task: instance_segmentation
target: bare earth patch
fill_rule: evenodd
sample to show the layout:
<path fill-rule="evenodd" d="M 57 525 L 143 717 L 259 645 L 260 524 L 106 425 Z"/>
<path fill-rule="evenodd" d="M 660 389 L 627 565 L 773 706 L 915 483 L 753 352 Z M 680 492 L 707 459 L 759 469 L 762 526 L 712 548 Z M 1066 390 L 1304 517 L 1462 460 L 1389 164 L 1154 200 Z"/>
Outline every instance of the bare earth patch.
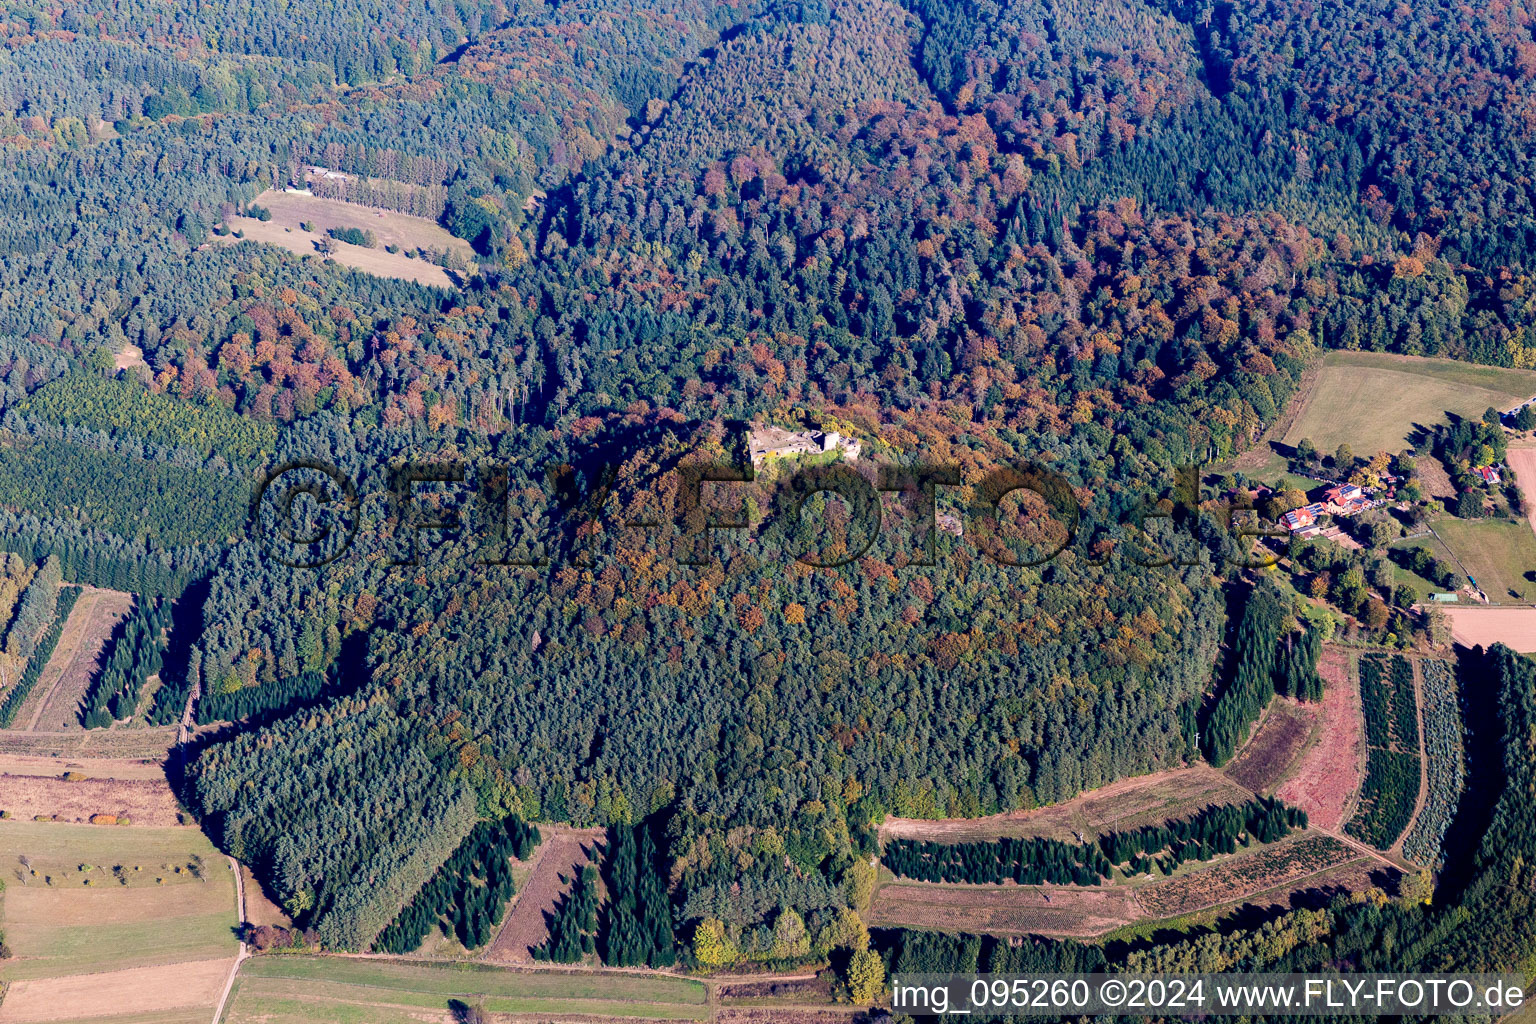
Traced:
<path fill-rule="evenodd" d="M 1503 643 L 1519 653 L 1536 653 L 1536 607 L 1484 607 L 1469 605 L 1465 606 L 1445 606 L 1444 610 L 1450 622 L 1454 639 L 1469 647 L 1476 646 L 1488 647 L 1495 643 Z"/>
<path fill-rule="evenodd" d="M 541 824 L 539 828 L 544 838 L 534 853 L 532 870 L 525 884 L 521 885 L 501 930 L 484 958 L 491 961 L 507 963 L 521 963 L 533 960 L 532 951 L 548 939 L 548 915 L 552 915 L 557 902 L 569 891 L 578 873 L 589 861 L 587 850 L 602 839 L 604 834 L 602 829 L 574 829 L 562 826 Z"/>
<path fill-rule="evenodd" d="M 128 342 L 119 352 L 115 353 L 113 358 L 115 370 L 121 370 L 146 365 L 142 349 Z"/>
<path fill-rule="evenodd" d="M 1305 811 L 1314 826 L 1331 831 L 1339 828 L 1352 808 L 1362 780 L 1364 751 L 1360 696 L 1349 653 L 1339 647 L 1325 646 L 1317 667 L 1324 680 L 1324 696 L 1321 706 L 1320 725 L 1293 771 L 1275 791 L 1276 797 Z"/>
<path fill-rule="evenodd" d="M 1314 731 L 1320 712 L 1316 709 L 1289 699 L 1277 697 L 1271 704 L 1256 734 L 1226 769 L 1226 774 L 1235 781 L 1256 793 L 1267 793 L 1285 778 Z"/>
<path fill-rule="evenodd" d="M 950 932 L 981 933 L 1000 935 L 1037 934 L 1082 937 L 1099 935 L 1145 917 L 1131 887 L 1111 885 L 1089 887 L 956 885 L 899 881 L 880 886 L 866 921 L 872 926 L 907 927 Z"/>
<path fill-rule="evenodd" d="M 1207 806 L 1240 803 L 1252 797 L 1249 791 L 1208 766 L 1201 765 L 1116 781 L 1057 805 L 981 818 L 935 820 L 888 818 L 881 828 L 882 837 L 955 842 L 1011 837 L 1040 836 L 1074 842 L 1078 832 L 1088 837 L 1116 829 L 1128 829 L 1162 822 L 1192 813 Z"/>
<path fill-rule="evenodd" d="M 73 1020 L 112 1015 L 122 1015 L 203 1006 L 212 1011 L 234 960 L 218 959 L 47 979 L 23 980 L 12 983 L 0 1008 L 0 1024 Z"/>

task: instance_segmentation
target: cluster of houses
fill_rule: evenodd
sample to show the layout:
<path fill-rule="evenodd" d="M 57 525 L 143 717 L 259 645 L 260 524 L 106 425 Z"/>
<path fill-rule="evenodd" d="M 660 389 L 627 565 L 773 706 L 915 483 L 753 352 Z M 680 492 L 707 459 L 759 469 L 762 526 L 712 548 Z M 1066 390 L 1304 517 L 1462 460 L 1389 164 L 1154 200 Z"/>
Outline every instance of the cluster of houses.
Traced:
<path fill-rule="evenodd" d="M 1396 477 L 1389 476 L 1384 479 L 1380 495 L 1376 489 L 1366 489 L 1354 484 L 1340 484 L 1326 489 L 1321 501 L 1314 502 L 1286 513 L 1279 518 L 1280 525 L 1298 537 L 1314 537 L 1323 531 L 1319 519 L 1325 515 L 1341 518 L 1347 518 L 1383 505 L 1395 496 Z"/>

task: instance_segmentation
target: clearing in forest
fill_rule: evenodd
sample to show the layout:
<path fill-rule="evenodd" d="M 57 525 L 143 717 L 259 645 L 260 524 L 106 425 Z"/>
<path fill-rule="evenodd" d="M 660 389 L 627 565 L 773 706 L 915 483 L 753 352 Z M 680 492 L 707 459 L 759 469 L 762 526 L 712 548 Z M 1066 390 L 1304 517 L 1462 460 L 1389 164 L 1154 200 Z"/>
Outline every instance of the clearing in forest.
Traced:
<path fill-rule="evenodd" d="M 948 884 L 897 880 L 880 885 L 866 919 L 872 927 L 901 927 L 962 933 L 1003 935 L 1040 934 L 1085 938 L 1099 935 L 1142 919 L 1145 915 L 1137 903 L 1134 889 L 1125 885 L 1109 885 L 1088 887 Z"/>
<path fill-rule="evenodd" d="M 422 1021 L 451 1021 L 450 1006 L 482 1007 L 487 1013 L 529 1015 L 534 1019 L 598 1019 L 705 1020 L 710 1016 L 706 986 L 692 979 L 634 972 L 567 972 L 555 970 L 524 971 L 482 964 L 286 955 L 253 957 L 242 965 L 223 1021 L 227 1024 L 418 1024 Z"/>
<path fill-rule="evenodd" d="M 1274 794 L 1277 798 L 1306 812 L 1312 826 L 1330 831 L 1339 829 L 1352 810 L 1363 778 L 1365 757 L 1360 694 L 1354 668 L 1354 655 L 1339 647 L 1325 645 L 1317 667 L 1324 681 L 1324 691 L 1318 726 L 1292 772 L 1279 786 Z"/>
<path fill-rule="evenodd" d="M 1156 882 L 1137 891 L 1138 900 L 1149 916 L 1160 918 L 1175 917 L 1202 909 L 1239 902 L 1259 894 L 1284 887 L 1289 888 L 1317 873 L 1343 865 L 1362 857 L 1355 848 L 1331 836 L 1311 834 L 1292 841 L 1284 841 L 1248 854 L 1224 860 L 1205 870 Z"/>
<path fill-rule="evenodd" d="M 1474 365 L 1460 361 L 1363 352 L 1333 351 L 1325 357 L 1312 389 L 1294 399 L 1302 404 L 1282 443 L 1290 448 L 1306 437 L 1321 451 L 1329 454 L 1342 442 L 1364 457 L 1378 451 L 1399 452 L 1410 446 L 1409 438 L 1417 429 L 1445 422 L 1447 412 L 1470 418 L 1480 418 L 1488 407 L 1505 410 L 1536 395 L 1536 371 Z"/>
<path fill-rule="evenodd" d="M 1252 798 L 1252 794 L 1210 766 L 1196 766 L 1120 780 L 1056 805 L 974 819 L 951 819 L 935 820 L 888 818 L 879 830 L 883 839 L 900 838 L 956 843 L 1010 837 L 1045 837 L 1075 843 L 1079 834 L 1091 838 L 1105 832 L 1136 828 L 1190 815 L 1208 806 L 1241 803 Z"/>
<path fill-rule="evenodd" d="M 401 279 L 448 289 L 457 287 L 452 279 L 440 266 L 425 259 L 406 255 L 420 250 L 453 253 L 467 263 L 476 259 L 471 246 L 428 219 L 336 200 L 269 190 L 256 197 L 252 204 L 268 210 L 272 216 L 268 222 L 249 217 L 232 217 L 227 225 L 248 240 L 277 245 L 299 255 L 321 255 L 321 243 L 328 238 L 327 229 L 353 228 L 373 234 L 378 247 L 369 247 L 336 242 L 330 256 L 343 265 L 377 276 Z M 213 241 L 223 243 L 242 241 L 232 235 L 212 236 Z M 386 245 L 396 246 L 400 251 L 391 254 Z M 307 223 L 315 230 L 310 231 L 301 226 Z"/>
<path fill-rule="evenodd" d="M 72 609 L 49 660 L 39 677 L 31 697 L 23 704 L 16 722 L 29 730 L 50 732 L 83 729 L 79 716 L 80 707 L 103 659 L 106 645 L 118 625 L 132 610 L 133 594 L 86 586 Z"/>
<path fill-rule="evenodd" d="M 527 963 L 533 960 L 532 951 L 548 939 L 548 921 L 560 899 L 568 892 L 583 867 L 590 862 L 588 852 L 605 837 L 603 829 L 574 829 L 566 826 L 539 824 L 542 840 L 531 856 L 526 876 L 515 874 L 517 892 L 499 933 L 483 959 L 503 963 Z"/>
<path fill-rule="evenodd" d="M 179 1022 L 182 1012 L 208 1020 L 238 948 L 234 933 L 237 917 L 234 878 L 228 862 L 197 829 L 145 829 L 0 820 L 0 864 L 5 882 L 0 927 L 14 954 L 3 970 L 11 984 L 0 1010 L 0 1024 L 50 1020 L 80 1021 L 133 1014 Z"/>
<path fill-rule="evenodd" d="M 1228 777 L 1256 793 L 1267 795 L 1287 776 L 1316 730 L 1320 712 L 1317 707 L 1282 697 L 1276 697 L 1267 709 L 1256 733 L 1225 770 Z"/>

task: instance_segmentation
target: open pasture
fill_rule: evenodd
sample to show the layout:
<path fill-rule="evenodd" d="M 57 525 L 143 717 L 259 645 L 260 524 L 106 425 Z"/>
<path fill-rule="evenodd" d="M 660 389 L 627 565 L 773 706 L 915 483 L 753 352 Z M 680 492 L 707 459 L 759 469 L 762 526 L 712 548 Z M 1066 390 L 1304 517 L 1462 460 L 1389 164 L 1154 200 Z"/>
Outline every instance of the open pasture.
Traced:
<path fill-rule="evenodd" d="M 1492 604 L 1528 604 L 1536 601 L 1536 583 L 1529 576 L 1536 573 L 1536 538 L 1527 522 L 1488 519 L 1466 520 L 1445 518 L 1434 523 L 1434 529 L 1464 571 L 1473 578 Z"/>
<path fill-rule="evenodd" d="M 299 255 L 320 255 L 320 244 L 330 228 L 353 228 L 370 232 L 379 240 L 377 249 L 337 242 L 330 256 L 339 263 L 376 276 L 396 278 L 443 288 L 455 288 L 455 282 L 442 268 L 426 260 L 405 255 L 418 249 L 455 253 L 465 261 L 472 261 L 475 255 L 469 245 L 428 219 L 330 199 L 269 190 L 256 197 L 253 204 L 271 212 L 271 220 L 264 221 L 249 217 L 232 217 L 227 225 L 248 240 L 276 245 Z M 229 243 L 241 241 L 231 235 L 211 236 L 215 242 Z M 384 246 L 395 245 L 402 251 L 390 254 Z M 315 231 L 304 230 L 307 222 Z"/>
<path fill-rule="evenodd" d="M 1311 388 L 1295 400 L 1302 405 L 1281 443 L 1292 447 L 1306 437 L 1322 452 L 1331 453 L 1341 442 L 1350 445 L 1356 455 L 1369 455 L 1377 451 L 1398 452 L 1408 447 L 1415 430 L 1445 422 L 1447 411 L 1462 417 L 1479 418 L 1487 408 L 1507 409 L 1536 395 L 1536 371 L 1483 366 L 1456 361 L 1365 352 L 1334 351 L 1326 356 Z"/>
<path fill-rule="evenodd" d="M 0 821 L 0 862 L 6 887 L 0 923 L 15 957 L 4 965 L 6 978 L 18 981 L 62 981 L 75 976 L 234 957 L 237 947 L 235 885 L 228 863 L 199 831 L 190 828 L 148 829 L 10 821 Z"/>

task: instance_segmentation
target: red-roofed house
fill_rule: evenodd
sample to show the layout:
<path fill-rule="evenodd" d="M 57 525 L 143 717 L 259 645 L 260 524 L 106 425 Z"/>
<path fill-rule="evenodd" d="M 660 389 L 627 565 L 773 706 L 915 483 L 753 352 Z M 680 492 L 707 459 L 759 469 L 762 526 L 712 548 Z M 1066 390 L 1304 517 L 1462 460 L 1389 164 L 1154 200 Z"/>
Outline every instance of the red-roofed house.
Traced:
<path fill-rule="evenodd" d="M 1279 524 L 1293 533 L 1313 525 L 1316 521 L 1316 517 L 1310 508 L 1304 507 L 1289 512 L 1280 517 Z"/>
<path fill-rule="evenodd" d="M 1323 493 L 1326 503 L 1343 507 L 1363 496 L 1361 487 L 1351 484 L 1342 484 L 1328 489 Z"/>

